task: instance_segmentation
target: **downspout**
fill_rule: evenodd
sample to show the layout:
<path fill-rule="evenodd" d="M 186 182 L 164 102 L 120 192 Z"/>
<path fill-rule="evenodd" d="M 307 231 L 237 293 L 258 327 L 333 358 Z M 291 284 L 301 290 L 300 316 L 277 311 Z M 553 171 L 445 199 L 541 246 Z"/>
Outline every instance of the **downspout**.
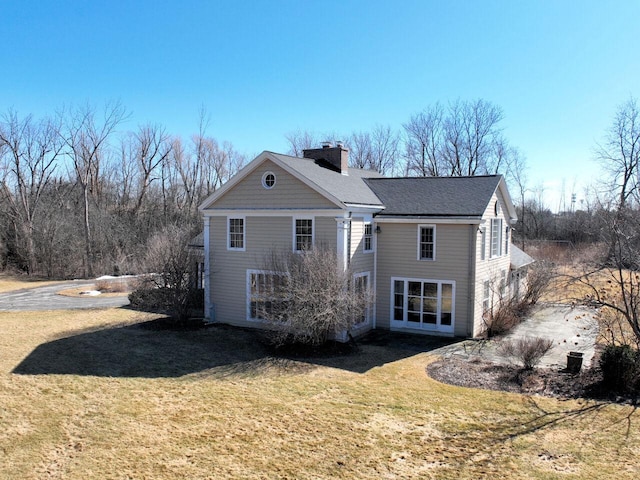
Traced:
<path fill-rule="evenodd" d="M 371 224 L 372 228 L 374 254 L 373 277 L 373 286 L 374 298 L 372 312 L 372 329 L 376 329 L 377 323 L 377 298 L 378 294 L 377 285 L 377 262 L 378 250 L 377 241 L 378 233 L 376 233 L 376 226 L 372 216 L 372 220 Z"/>
<path fill-rule="evenodd" d="M 467 337 L 472 338 L 474 333 L 475 317 L 475 313 L 476 279 L 476 253 L 477 249 L 476 247 L 478 230 L 479 226 L 471 223 L 469 233 L 469 264 L 468 268 L 469 272 L 468 286 L 469 290 L 468 301 L 468 317 L 472 320 L 467 322 Z"/>
<path fill-rule="evenodd" d="M 347 236 L 347 256 L 346 269 L 348 270 L 350 266 L 352 254 L 352 223 L 351 221 L 352 217 L 352 213 L 350 210 L 348 213 Z"/>
<path fill-rule="evenodd" d="M 205 213 L 204 220 L 203 242 L 204 244 L 204 297 L 205 309 L 204 313 L 206 321 L 210 322 L 215 320 L 214 315 L 212 315 L 211 302 L 211 282 L 210 275 L 211 271 L 210 264 L 210 218 Z"/>

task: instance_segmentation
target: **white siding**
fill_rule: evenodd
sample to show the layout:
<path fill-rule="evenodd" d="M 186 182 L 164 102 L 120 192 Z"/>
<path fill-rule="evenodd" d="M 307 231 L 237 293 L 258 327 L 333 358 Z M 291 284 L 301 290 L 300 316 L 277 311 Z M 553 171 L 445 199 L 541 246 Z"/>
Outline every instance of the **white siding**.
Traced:
<path fill-rule="evenodd" d="M 485 328 L 485 324 L 482 317 L 483 311 L 482 305 L 483 301 L 483 286 L 485 281 L 489 280 L 496 284 L 496 288 L 492 287 L 492 291 L 496 289 L 500 279 L 502 271 L 506 271 L 508 276 L 510 265 L 510 255 L 504 253 L 504 247 L 506 227 L 510 226 L 509 219 L 507 215 L 504 200 L 498 190 L 493 196 L 486 209 L 483 215 L 484 224 L 483 222 L 479 228 L 484 228 L 486 232 L 486 249 L 484 259 L 482 261 L 481 242 L 481 232 L 477 233 L 476 251 L 475 288 L 473 292 L 473 314 L 474 324 L 473 335 L 476 336 L 482 333 Z M 500 205 L 498 217 L 503 219 L 502 257 L 491 258 L 490 252 L 491 244 L 491 219 L 496 218 L 495 207 L 496 200 Z"/>

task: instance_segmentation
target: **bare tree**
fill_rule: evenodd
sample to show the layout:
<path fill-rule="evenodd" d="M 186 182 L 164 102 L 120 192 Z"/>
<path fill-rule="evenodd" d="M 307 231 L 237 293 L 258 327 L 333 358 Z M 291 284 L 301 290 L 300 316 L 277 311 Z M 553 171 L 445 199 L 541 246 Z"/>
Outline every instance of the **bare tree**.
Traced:
<path fill-rule="evenodd" d="M 527 184 L 527 169 L 524 157 L 520 153 L 517 149 L 512 149 L 511 156 L 511 160 L 509 163 L 509 169 L 506 176 L 507 180 L 512 186 L 512 191 L 517 192 L 520 210 L 519 227 L 518 236 L 520 236 L 522 249 L 525 250 L 527 234 L 525 216 L 526 216 L 525 201 L 526 194 L 528 189 Z"/>
<path fill-rule="evenodd" d="M 503 118 L 502 109 L 484 100 L 477 100 L 469 102 L 459 100 L 450 104 L 448 114 L 445 120 L 445 142 L 443 152 L 451 176 L 470 176 L 495 172 L 497 167 L 496 142 L 502 142 L 498 125 Z"/>
<path fill-rule="evenodd" d="M 306 131 L 298 130 L 285 135 L 285 137 L 289 144 L 289 149 L 288 154 L 297 157 L 303 157 L 303 150 L 314 148 L 321 142 L 318 139 L 316 134 Z"/>
<path fill-rule="evenodd" d="M 349 162 L 351 167 L 363 169 L 369 168 L 372 163 L 372 144 L 371 135 L 367 132 L 354 132 L 349 136 L 347 141 L 349 148 Z"/>
<path fill-rule="evenodd" d="M 405 134 L 405 145 L 406 171 L 421 176 L 470 176 L 497 173 L 508 170 L 505 164 L 509 159 L 510 147 L 502 136 L 499 125 L 504 116 L 501 108 L 484 100 L 480 99 L 472 101 L 455 100 L 444 109 L 440 104 L 436 104 L 413 116 L 403 126 Z"/>
<path fill-rule="evenodd" d="M 371 135 L 372 141 L 372 151 L 371 160 L 368 168 L 383 174 L 393 174 L 395 170 L 399 154 L 399 144 L 400 138 L 398 134 L 388 126 L 376 125 Z"/>
<path fill-rule="evenodd" d="M 94 259 L 92 243 L 90 213 L 90 197 L 98 195 L 100 184 L 101 167 L 103 159 L 109 146 L 108 140 L 118 126 L 126 117 L 126 112 L 121 103 L 117 102 L 106 105 L 99 119 L 96 109 L 88 105 L 77 109 L 73 111 L 62 133 L 62 137 L 67 147 L 66 155 L 71 159 L 76 180 L 82 191 L 83 197 L 83 210 L 84 218 L 83 225 L 85 245 L 84 252 L 84 275 L 88 278 L 93 276 L 93 269 Z"/>
<path fill-rule="evenodd" d="M 392 174 L 396 167 L 399 154 L 399 135 L 388 126 L 376 125 L 371 133 L 367 132 L 355 132 L 349 136 L 346 145 L 349 150 L 349 160 L 352 167 L 376 171 L 382 174 Z"/>
<path fill-rule="evenodd" d="M 638 190 L 640 171 L 640 112 L 635 98 L 631 98 L 618 108 L 614 121 L 606 136 L 604 143 L 597 146 L 596 154 L 611 182 L 611 188 L 618 194 L 617 209 L 620 210 L 626 207 L 632 196 L 638 204 Z"/>
<path fill-rule="evenodd" d="M 139 181 L 137 201 L 133 209 L 134 215 L 139 211 L 143 204 L 150 184 L 156 179 L 155 172 L 168 156 L 171 150 L 171 145 L 167 134 L 162 126 L 148 124 L 140 127 L 137 132 L 131 136 L 134 142 L 134 158 L 139 170 Z"/>
<path fill-rule="evenodd" d="M 593 259 L 587 270 L 578 280 L 589 288 L 591 292 L 587 299 L 590 303 L 603 308 L 612 317 L 621 320 L 631 332 L 637 344 L 640 345 L 640 213 L 638 207 L 638 182 L 640 154 L 640 117 L 636 101 L 632 98 L 620 106 L 616 114 L 603 146 L 598 147 L 597 156 L 612 181 L 614 197 L 609 202 L 605 198 L 605 205 L 614 205 L 613 209 L 602 208 L 600 212 L 602 227 L 601 231 L 602 239 L 608 247 L 608 252 L 603 259 Z"/>
<path fill-rule="evenodd" d="M 35 223 L 40 212 L 42 198 L 55 170 L 62 147 L 58 135 L 58 125 L 49 118 L 38 122 L 33 120 L 30 115 L 21 120 L 15 111 L 10 110 L 4 117 L 0 129 L 0 161 L 4 174 L 0 181 L 0 193 L 8 206 L 8 211 L 20 240 L 15 244 L 23 246 L 27 272 L 31 274 L 35 272 L 37 267 L 35 234 Z"/>
<path fill-rule="evenodd" d="M 405 133 L 405 155 L 407 163 L 406 167 L 407 173 L 422 176 L 441 176 L 444 171 L 442 164 L 443 128 L 443 119 L 444 113 L 440 104 L 436 104 L 413 116 L 403 126 Z"/>

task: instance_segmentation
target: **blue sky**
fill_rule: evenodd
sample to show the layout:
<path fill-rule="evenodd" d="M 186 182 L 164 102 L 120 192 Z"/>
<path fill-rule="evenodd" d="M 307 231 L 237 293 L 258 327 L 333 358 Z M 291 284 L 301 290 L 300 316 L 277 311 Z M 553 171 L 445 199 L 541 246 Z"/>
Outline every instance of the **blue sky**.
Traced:
<path fill-rule="evenodd" d="M 237 149 L 251 157 L 263 150 L 287 151 L 286 134 L 299 129 L 320 132 L 366 131 L 381 123 L 398 129 L 413 114 L 438 101 L 485 99 L 504 109 L 503 134 L 527 156 L 531 188 L 543 185 L 548 205 L 556 210 L 563 180 L 567 197 L 575 189 L 581 199 L 583 187 L 599 175 L 592 150 L 610 124 L 617 107 L 631 96 L 640 97 L 640 56 L 638 36 L 640 0 L 578 1 L 550 0 L 526 1 L 192 1 L 0 1 L 0 39 L 4 50 L 0 73 L 0 112 L 12 107 L 21 114 L 46 115 L 66 105 L 89 102 L 98 105 L 117 98 L 133 113 L 124 128 L 133 129 L 145 122 L 161 123 L 172 133 L 188 136 L 197 131 L 198 111 L 203 105 L 212 117 L 207 134 L 232 142 Z"/>

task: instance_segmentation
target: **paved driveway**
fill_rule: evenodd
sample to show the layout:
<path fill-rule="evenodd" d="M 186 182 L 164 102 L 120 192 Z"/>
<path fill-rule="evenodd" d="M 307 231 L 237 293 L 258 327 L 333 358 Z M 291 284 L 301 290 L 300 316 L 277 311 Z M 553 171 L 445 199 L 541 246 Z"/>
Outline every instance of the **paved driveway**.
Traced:
<path fill-rule="evenodd" d="M 0 311 L 50 310 L 67 309 L 99 308 L 120 307 L 129 304 L 127 296 L 115 296 L 111 297 L 101 296 L 93 296 L 73 297 L 58 295 L 57 292 L 64 290 L 76 288 L 89 287 L 95 282 L 81 281 L 74 281 L 63 284 L 26 289 L 4 293 L 0 293 Z"/>
<path fill-rule="evenodd" d="M 528 319 L 514 328 L 504 339 L 510 340 L 525 337 L 543 337 L 553 340 L 553 347 L 542 359 L 539 366 L 548 367 L 565 368 L 567 364 L 567 356 L 570 351 L 583 352 L 583 366 L 589 366 L 593 358 L 598 331 L 598 324 L 595 318 L 595 310 L 589 308 L 579 307 L 573 308 L 561 305 L 538 306 Z M 493 340 L 467 340 L 438 349 L 437 353 L 446 356 L 458 356 L 469 360 L 478 359 L 499 363 L 508 363 L 512 360 L 499 354 L 498 349 L 499 341 Z"/>

